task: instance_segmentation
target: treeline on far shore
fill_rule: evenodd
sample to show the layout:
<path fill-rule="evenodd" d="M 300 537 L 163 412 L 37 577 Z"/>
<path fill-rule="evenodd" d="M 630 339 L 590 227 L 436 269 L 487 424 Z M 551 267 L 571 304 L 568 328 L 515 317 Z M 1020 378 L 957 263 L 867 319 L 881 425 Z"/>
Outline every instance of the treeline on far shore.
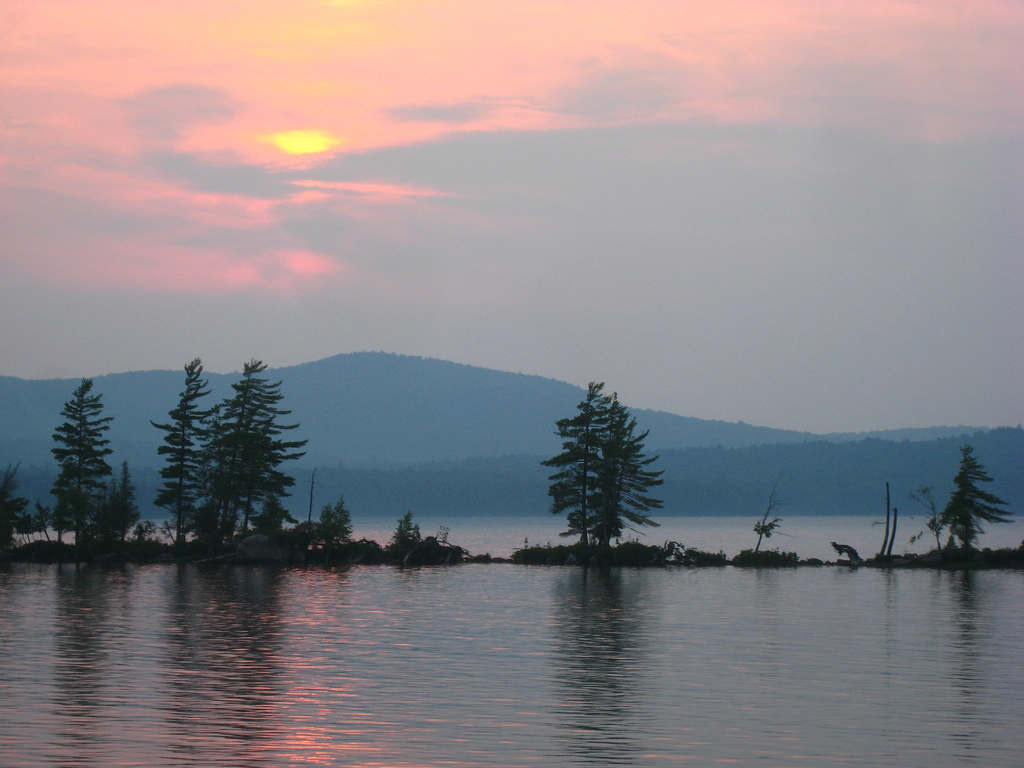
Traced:
<path fill-rule="evenodd" d="M 894 503 L 901 508 L 914 506 L 907 494 L 922 486 L 932 486 L 940 498 L 950 493 L 961 444 L 966 441 L 975 446 L 995 480 L 992 490 L 1017 511 L 1024 506 L 1024 430 L 1015 427 L 919 442 L 894 442 L 873 438 L 846 443 L 808 443 L 737 448 L 659 449 L 665 481 L 658 494 L 665 501 L 661 516 L 745 516 L 761 507 L 775 480 L 779 477 L 787 515 L 884 515 L 884 482 L 891 484 Z M 411 508 L 423 516 L 471 517 L 548 514 L 548 470 L 539 463 L 543 455 L 490 457 L 396 467 L 321 466 L 315 470 L 316 499 L 343 497 L 361 516 L 390 519 Z M 168 512 L 151 504 L 162 482 L 154 455 L 153 466 L 132 465 L 132 474 L 142 519 L 164 517 Z M 54 467 L 21 463 L 18 472 L 21 495 L 52 505 L 50 490 L 58 473 Z M 308 506 L 311 465 L 296 463 L 293 473 L 297 483 L 283 505 L 300 519 Z M 16 454 L 0 462 L 0 469 L 8 462 L 18 465 Z"/>

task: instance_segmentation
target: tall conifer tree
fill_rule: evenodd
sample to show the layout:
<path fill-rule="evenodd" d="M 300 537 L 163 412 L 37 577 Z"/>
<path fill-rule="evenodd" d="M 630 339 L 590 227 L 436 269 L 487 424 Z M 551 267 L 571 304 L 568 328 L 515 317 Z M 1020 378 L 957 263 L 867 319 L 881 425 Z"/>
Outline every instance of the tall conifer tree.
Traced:
<path fill-rule="evenodd" d="M 99 539 L 107 543 L 125 540 L 128 533 L 139 521 L 140 514 L 136 499 L 136 490 L 132 481 L 127 461 L 123 461 L 121 466 L 120 473 L 111 479 L 107 493 L 97 517 L 96 533 Z"/>
<path fill-rule="evenodd" d="M 63 408 L 61 414 L 66 420 L 52 433 L 56 445 L 51 451 L 61 468 L 52 490 L 55 497 L 54 522 L 59 537 L 69 528 L 74 531 L 76 543 L 81 542 L 106 491 L 105 478 L 111 475 L 112 471 L 105 457 L 112 453 L 104 436 L 113 417 L 104 416 L 101 395 L 91 394 L 94 382 L 90 379 L 83 379 Z"/>
<path fill-rule="evenodd" d="M 211 435 L 212 449 L 222 467 L 215 484 L 222 532 L 226 536 L 233 535 L 241 513 L 243 531 L 248 530 L 249 520 L 257 504 L 272 496 L 286 496 L 288 488 L 294 485 L 294 479 L 279 469 L 282 463 L 302 457 L 305 453 L 299 450 L 307 441 L 288 441 L 281 438 L 282 433 L 298 428 L 298 424 L 281 424 L 278 419 L 292 412 L 277 407 L 283 396 L 280 390 L 281 382 L 272 383 L 261 375 L 268 368 L 263 362 L 254 359 L 245 364 L 241 379 L 232 385 L 235 394 L 222 403 L 217 432 Z"/>
<path fill-rule="evenodd" d="M 154 504 L 169 509 L 173 516 L 175 528 L 175 544 L 180 545 L 191 521 L 201 489 L 201 461 L 202 443 L 206 436 L 205 423 L 208 413 L 200 408 L 199 401 L 208 394 L 207 382 L 202 378 L 203 368 L 200 358 L 195 358 L 184 367 L 185 383 L 176 407 L 169 412 L 170 422 L 162 424 L 151 422 L 153 426 L 164 432 L 164 444 L 158 447 L 158 455 L 166 457 L 166 464 L 159 472 L 165 481 L 158 491 Z"/>
<path fill-rule="evenodd" d="M 608 424 L 609 398 L 603 394 L 604 383 L 590 382 L 586 396 L 577 406 L 576 415 L 556 421 L 556 434 L 563 439 L 563 452 L 541 463 L 545 466 L 555 468 L 556 472 L 550 476 L 551 484 L 548 492 L 552 499 L 551 512 L 555 514 L 567 513 L 567 531 L 562 535 L 579 535 L 582 546 L 588 546 L 600 487 L 599 470 L 601 441 Z"/>
<path fill-rule="evenodd" d="M 563 452 L 541 463 L 557 470 L 550 478 L 549 495 L 552 499 L 552 514 L 567 513 L 567 531 L 562 535 L 579 535 L 583 547 L 593 543 L 606 546 L 630 523 L 637 525 L 658 525 L 645 514 L 662 506 L 662 502 L 649 496 L 646 490 L 662 483 L 661 474 L 648 468 L 658 457 L 646 457 L 643 452 L 647 431 L 636 435 L 636 422 L 614 394 L 610 396 L 603 394 L 604 383 L 590 382 L 586 397 L 577 406 L 576 415 L 556 421 L 557 433 L 563 440 Z"/>
<path fill-rule="evenodd" d="M 658 526 L 646 513 L 663 507 L 663 502 L 648 495 L 649 488 L 662 484 L 662 471 L 653 471 L 648 468 L 660 457 L 656 456 L 647 457 L 644 452 L 644 444 L 649 432 L 636 433 L 636 420 L 613 392 L 609 402 L 607 427 L 602 437 L 599 474 L 601 479 L 599 508 L 595 532 L 599 545 L 608 546 L 611 540 L 622 535 L 624 528 L 634 526 Z"/>
<path fill-rule="evenodd" d="M 993 481 L 981 464 L 973 454 L 973 446 L 966 444 L 961 447 L 961 461 L 958 473 L 954 479 L 955 488 L 943 513 L 941 521 L 950 528 L 951 539 L 957 538 L 963 548 L 971 548 L 979 535 L 984 532 L 980 522 L 1004 523 L 1013 522 L 1006 516 L 1011 513 L 998 507 L 1008 504 L 998 497 L 978 487 L 977 483 Z"/>

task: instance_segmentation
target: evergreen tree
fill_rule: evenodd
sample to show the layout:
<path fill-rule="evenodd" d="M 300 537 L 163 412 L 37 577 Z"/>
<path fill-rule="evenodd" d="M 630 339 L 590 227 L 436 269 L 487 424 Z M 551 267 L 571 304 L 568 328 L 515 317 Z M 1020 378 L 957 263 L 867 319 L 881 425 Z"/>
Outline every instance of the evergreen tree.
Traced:
<path fill-rule="evenodd" d="M 942 515 L 941 522 L 949 527 L 950 540 L 957 539 L 962 547 L 969 549 L 983 531 L 981 521 L 993 523 L 1005 523 L 1012 522 L 1007 516 L 1010 512 L 997 508 L 1006 505 L 1005 501 L 994 495 L 979 488 L 978 483 L 992 481 L 981 464 L 973 454 L 973 446 L 966 444 L 961 447 L 962 455 L 958 474 L 954 478 L 955 488 Z"/>
<path fill-rule="evenodd" d="M 13 543 L 14 533 L 21 527 L 26 516 L 25 511 L 28 504 L 28 500 L 15 494 L 18 488 L 18 481 L 16 476 L 18 467 L 8 465 L 0 475 L 0 549 L 7 548 Z"/>
<path fill-rule="evenodd" d="M 105 478 L 113 473 L 105 458 L 113 451 L 107 447 L 110 441 L 103 437 L 113 417 L 103 416 L 102 396 L 90 394 L 94 385 L 91 379 L 83 379 L 63 408 L 61 414 L 66 419 L 52 434 L 57 445 L 51 450 L 61 468 L 52 490 L 56 500 L 54 522 L 60 540 L 65 529 L 74 530 L 76 543 L 80 543 L 106 491 Z"/>
<path fill-rule="evenodd" d="M 205 428 L 206 441 L 199 453 L 198 479 L 201 487 L 200 500 L 195 511 L 192 528 L 197 540 L 215 546 L 233 535 L 233 529 L 226 529 L 226 522 L 222 522 L 222 507 L 230 497 L 231 483 L 229 470 L 231 462 L 228 432 L 222 415 L 223 403 L 215 405 L 207 414 Z"/>
<path fill-rule="evenodd" d="M 278 496 L 270 496 L 264 499 L 260 513 L 253 516 L 252 521 L 255 532 L 267 535 L 278 533 L 282 531 L 286 522 L 294 524 L 298 522 L 284 507 Z"/>
<path fill-rule="evenodd" d="M 41 534 L 50 542 L 49 531 L 53 526 L 53 516 L 51 508 L 43 505 L 38 500 L 35 504 L 35 513 L 26 512 L 21 521 L 23 526 L 17 532 L 30 536 L 36 534 Z"/>
<path fill-rule="evenodd" d="M 567 531 L 561 535 L 579 535 L 582 546 L 589 546 L 591 529 L 594 524 L 601 486 L 600 475 L 601 447 L 608 424 L 611 399 L 603 393 L 604 383 L 590 382 L 586 397 L 578 404 L 576 415 L 556 421 L 556 433 L 563 441 L 563 453 L 540 463 L 558 470 L 550 476 L 549 495 L 552 499 L 551 514 L 567 513 Z"/>
<path fill-rule="evenodd" d="M 343 497 L 339 497 L 335 503 L 325 505 L 321 510 L 318 528 L 319 536 L 325 548 L 329 551 L 334 548 L 351 542 L 352 530 L 351 515 L 345 504 Z M 408 518 L 411 525 L 411 511 Z"/>
<path fill-rule="evenodd" d="M 414 524 L 411 510 L 399 519 L 395 531 L 386 548 L 393 554 L 403 555 L 421 543 L 421 533 L 418 524 Z"/>
<path fill-rule="evenodd" d="M 105 498 L 96 519 L 96 534 L 99 539 L 107 543 L 124 540 L 140 518 L 139 508 L 136 502 L 136 491 L 131 478 L 127 461 L 122 462 L 120 475 L 112 478 Z"/>
<path fill-rule="evenodd" d="M 154 504 L 171 511 L 174 523 L 174 541 L 177 546 L 181 544 L 191 521 L 202 486 L 200 474 L 202 443 L 205 437 L 205 420 L 208 414 L 199 408 L 199 401 L 208 394 L 207 382 L 202 379 L 203 369 L 201 360 L 197 357 L 185 366 L 185 386 L 179 397 L 178 405 L 169 412 L 170 422 L 162 424 L 151 422 L 153 426 L 164 432 L 164 444 L 158 448 L 158 455 L 166 457 L 166 464 L 159 472 L 165 481 L 158 491 Z"/>
<path fill-rule="evenodd" d="M 226 538 L 221 526 L 219 506 L 215 498 L 206 498 L 196 508 L 191 528 L 196 541 L 201 542 L 213 550 Z"/>
<path fill-rule="evenodd" d="M 600 501 L 594 533 L 600 546 L 608 546 L 611 540 L 621 536 L 624 528 L 635 526 L 658 526 L 646 513 L 663 507 L 663 502 L 648 495 L 648 489 L 663 484 L 662 471 L 653 471 L 648 468 L 659 456 L 646 457 L 644 453 L 644 444 L 649 432 L 636 433 L 636 421 L 613 392 L 608 404 L 607 426 L 600 440 L 600 459 L 598 473 L 600 480 Z"/>
<path fill-rule="evenodd" d="M 648 495 L 649 488 L 662 484 L 661 473 L 648 468 L 658 457 L 646 457 L 643 446 L 649 432 L 636 433 L 636 421 L 614 393 L 609 396 L 603 393 L 603 383 L 590 382 L 586 397 L 578 404 L 576 415 L 556 421 L 557 433 L 563 440 L 563 452 L 541 464 L 558 469 L 550 478 L 549 495 L 552 499 L 551 511 L 555 514 L 567 513 L 568 530 L 562 535 L 579 535 L 581 544 L 607 546 L 627 528 L 637 525 L 657 525 L 646 513 L 662 507 L 662 502 Z"/>
<path fill-rule="evenodd" d="M 218 466 L 213 482 L 213 490 L 218 502 L 222 530 L 225 536 L 233 535 L 241 513 L 243 532 L 247 530 L 255 505 L 272 496 L 287 496 L 287 489 L 294 484 L 294 479 L 281 471 L 280 466 L 285 461 L 299 458 L 305 453 L 296 450 L 305 445 L 306 441 L 287 441 L 281 438 L 281 433 L 297 428 L 299 424 L 283 425 L 278 419 L 291 413 L 276 407 L 283 397 L 280 391 L 280 382 L 270 383 L 267 378 L 260 376 L 268 367 L 260 361 L 252 360 L 244 365 L 242 378 L 232 386 L 235 394 L 224 402 L 221 411 L 216 415 L 215 428 L 211 435 L 211 455 Z"/>

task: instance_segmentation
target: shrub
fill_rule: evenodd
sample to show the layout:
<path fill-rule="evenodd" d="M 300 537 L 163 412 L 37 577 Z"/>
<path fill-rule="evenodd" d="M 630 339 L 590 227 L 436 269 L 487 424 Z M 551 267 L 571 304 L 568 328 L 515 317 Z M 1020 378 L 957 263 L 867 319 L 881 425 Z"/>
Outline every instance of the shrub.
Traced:
<path fill-rule="evenodd" d="M 581 554 L 583 550 L 580 545 L 565 545 L 553 546 L 549 545 L 526 547 L 513 552 L 511 558 L 513 563 L 537 565 L 567 564 L 571 557 L 573 563 L 581 561 Z"/>
<path fill-rule="evenodd" d="M 732 559 L 732 564 L 736 566 L 755 567 L 786 567 L 799 565 L 799 558 L 796 552 L 783 552 L 776 550 L 755 551 L 750 548 L 742 551 Z"/>
<path fill-rule="evenodd" d="M 684 547 L 676 557 L 675 562 L 682 565 L 701 567 L 716 566 L 725 566 L 728 562 L 727 555 L 722 551 L 713 553 L 699 550 L 695 548 Z"/>
<path fill-rule="evenodd" d="M 419 525 L 412 522 L 412 515 L 411 510 L 398 520 L 394 533 L 386 548 L 389 558 L 397 558 L 401 560 L 407 553 L 418 545 L 422 541 Z"/>

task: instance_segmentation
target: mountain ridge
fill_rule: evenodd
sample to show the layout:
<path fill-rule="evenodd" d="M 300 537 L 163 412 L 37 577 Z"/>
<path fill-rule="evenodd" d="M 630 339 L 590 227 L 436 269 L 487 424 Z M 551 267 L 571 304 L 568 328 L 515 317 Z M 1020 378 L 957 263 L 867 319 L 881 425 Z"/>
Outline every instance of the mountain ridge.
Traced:
<path fill-rule="evenodd" d="M 363 468 L 403 466 L 430 462 L 513 455 L 551 455 L 560 448 L 554 429 L 555 420 L 570 415 L 585 392 L 582 387 L 537 375 L 507 372 L 441 360 L 379 352 L 344 353 L 302 364 L 267 369 L 268 379 L 282 381 L 283 407 L 293 411 L 284 421 L 300 424 L 295 436 L 309 441 L 301 464 Z M 94 391 L 102 395 L 105 414 L 115 417 L 108 434 L 117 462 L 123 459 L 138 467 L 159 465 L 156 449 L 162 436 L 149 422 L 163 422 L 176 403 L 184 380 L 182 370 L 151 370 L 93 376 Z M 647 445 L 652 451 L 716 446 L 733 448 L 814 441 L 839 442 L 874 437 L 892 440 L 925 440 L 976 432 L 979 428 L 963 426 L 820 434 L 716 420 L 706 420 L 660 411 L 632 408 L 641 427 L 651 432 Z M 81 379 L 24 379 L 0 376 L 0 463 L 50 464 L 53 431 L 61 421 L 60 410 Z M 226 397 L 239 374 L 205 373 L 212 391 L 207 401 L 210 405 Z"/>
<path fill-rule="evenodd" d="M 290 437 L 309 439 L 306 456 L 284 468 L 297 480 L 285 505 L 298 517 L 306 514 L 312 469 L 316 468 L 316 498 L 322 503 L 343 494 L 355 512 L 372 516 L 402 514 L 407 510 L 451 514 L 544 514 L 547 509 L 548 470 L 539 463 L 560 450 L 554 421 L 572 414 L 585 393 L 582 387 L 542 377 L 497 371 L 438 360 L 381 353 L 354 353 L 266 371 L 270 381 L 282 381 L 283 406 L 294 411 L 283 422 L 301 425 Z M 648 453 L 662 455 L 656 467 L 665 471 L 665 514 L 735 514 L 759 511 L 775 479 L 781 476 L 787 514 L 876 511 L 888 480 L 899 498 L 922 485 L 932 485 L 942 500 L 955 473 L 961 442 L 975 442 L 980 458 L 997 480 L 992 489 L 1018 510 L 1024 502 L 1024 432 L 1019 428 L 940 427 L 825 436 L 632 408 L 642 429 L 649 429 Z M 109 434 L 112 466 L 128 460 L 144 516 L 160 517 L 165 513 L 152 505 L 159 482 L 161 432 L 148 423 L 166 421 L 184 383 L 183 371 L 144 371 L 94 377 L 94 391 L 103 395 L 104 413 L 114 417 Z M 48 504 L 56 469 L 50 450 L 61 409 L 80 379 L 25 380 L 0 376 L 0 466 L 18 465 L 22 494 Z M 236 374 L 210 374 L 209 406 L 229 396 Z"/>

